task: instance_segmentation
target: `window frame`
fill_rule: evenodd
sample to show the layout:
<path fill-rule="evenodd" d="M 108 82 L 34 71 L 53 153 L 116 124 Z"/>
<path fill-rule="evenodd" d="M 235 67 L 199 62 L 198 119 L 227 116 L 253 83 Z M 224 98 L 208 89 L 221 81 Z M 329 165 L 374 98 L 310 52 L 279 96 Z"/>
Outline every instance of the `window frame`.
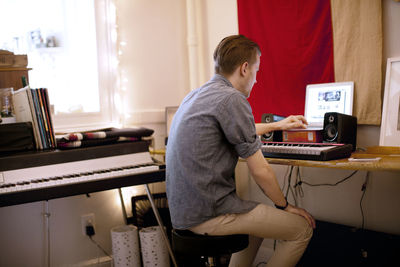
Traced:
<path fill-rule="evenodd" d="M 100 112 L 70 113 L 72 114 L 53 114 L 53 123 L 56 133 L 61 133 L 78 131 L 82 131 L 112 127 L 118 127 L 120 118 L 118 108 L 120 101 L 118 91 L 117 66 L 118 68 L 117 51 L 116 13 L 114 3 L 110 0 L 94 0 L 95 10 L 96 40 L 97 46 L 98 72 L 98 76 L 100 108 Z"/>

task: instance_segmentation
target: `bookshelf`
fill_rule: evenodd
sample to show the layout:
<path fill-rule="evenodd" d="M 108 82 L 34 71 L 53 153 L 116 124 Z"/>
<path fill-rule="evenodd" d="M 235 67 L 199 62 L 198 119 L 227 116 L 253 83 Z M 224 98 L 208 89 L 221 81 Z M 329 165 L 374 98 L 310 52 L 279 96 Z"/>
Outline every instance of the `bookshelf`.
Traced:
<path fill-rule="evenodd" d="M 21 67 L 11 68 L 13 67 L 8 67 L 3 68 L 0 68 L 0 88 L 4 88 L 13 87 L 14 91 L 19 89 L 23 87 L 22 81 L 22 77 L 25 76 L 26 78 L 27 84 L 29 84 L 28 71 L 32 69 L 31 68 Z"/>
<path fill-rule="evenodd" d="M 12 96 L 13 108 L 14 106 L 13 114 L 17 123 L 20 122 L 31 122 L 36 148 L 37 150 L 56 148 L 56 143 L 50 110 L 50 104 L 47 88 L 31 88 L 23 85 L 22 77 L 25 77 L 26 84 L 29 84 L 28 73 L 32 68 L 20 67 L 0 67 L 0 93 L 2 88 L 8 88 L 13 87 L 14 91 Z"/>

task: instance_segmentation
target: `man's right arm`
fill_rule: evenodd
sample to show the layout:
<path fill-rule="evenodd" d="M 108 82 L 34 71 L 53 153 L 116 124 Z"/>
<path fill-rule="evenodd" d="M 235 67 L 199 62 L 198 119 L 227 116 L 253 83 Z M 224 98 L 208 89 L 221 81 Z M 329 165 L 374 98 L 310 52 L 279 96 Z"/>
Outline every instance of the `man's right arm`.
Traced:
<path fill-rule="evenodd" d="M 296 128 L 306 128 L 307 122 L 303 115 L 291 115 L 280 121 L 268 123 L 256 123 L 256 131 L 257 135 L 261 135 L 272 131 L 281 130 L 286 130 Z"/>
<path fill-rule="evenodd" d="M 256 183 L 260 186 L 264 193 L 273 201 L 275 205 L 282 206 L 286 206 L 286 200 L 283 193 L 280 188 L 273 170 L 266 160 L 262 154 L 261 150 L 258 150 L 256 153 L 246 159 L 249 170 Z M 312 227 L 315 228 L 315 221 L 313 217 L 305 210 L 301 208 L 296 207 L 289 204 L 284 210 L 301 216 L 305 218 Z"/>

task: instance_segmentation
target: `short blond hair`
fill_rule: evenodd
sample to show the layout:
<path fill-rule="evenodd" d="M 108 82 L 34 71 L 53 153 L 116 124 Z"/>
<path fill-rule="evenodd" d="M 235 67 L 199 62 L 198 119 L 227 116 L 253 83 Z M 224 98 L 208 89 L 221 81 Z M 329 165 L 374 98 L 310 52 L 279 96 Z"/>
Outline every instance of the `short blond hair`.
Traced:
<path fill-rule="evenodd" d="M 215 50 L 213 55 L 215 67 L 215 73 L 223 75 L 223 74 L 228 75 L 232 74 L 236 68 L 245 62 L 252 64 L 256 61 L 256 52 L 261 56 L 261 51 L 259 45 L 255 42 L 249 39 L 243 35 L 233 35 L 224 38 L 218 45 Z"/>

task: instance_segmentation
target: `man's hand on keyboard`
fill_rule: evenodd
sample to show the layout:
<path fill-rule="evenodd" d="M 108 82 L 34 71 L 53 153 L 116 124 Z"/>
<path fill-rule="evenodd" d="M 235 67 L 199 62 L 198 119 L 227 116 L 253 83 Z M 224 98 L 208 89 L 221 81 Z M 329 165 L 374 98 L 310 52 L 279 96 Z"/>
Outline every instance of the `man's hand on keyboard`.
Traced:
<path fill-rule="evenodd" d="M 308 123 L 304 116 L 300 115 L 291 115 L 276 123 L 279 124 L 279 128 L 282 130 L 285 130 L 299 128 L 307 128 Z"/>
<path fill-rule="evenodd" d="M 304 116 L 300 115 L 291 115 L 280 121 L 268 123 L 257 123 L 255 124 L 256 128 L 256 131 L 257 135 L 260 135 L 268 133 L 277 130 L 285 130 L 297 128 L 304 129 L 305 127 L 306 129 L 308 124 Z"/>

